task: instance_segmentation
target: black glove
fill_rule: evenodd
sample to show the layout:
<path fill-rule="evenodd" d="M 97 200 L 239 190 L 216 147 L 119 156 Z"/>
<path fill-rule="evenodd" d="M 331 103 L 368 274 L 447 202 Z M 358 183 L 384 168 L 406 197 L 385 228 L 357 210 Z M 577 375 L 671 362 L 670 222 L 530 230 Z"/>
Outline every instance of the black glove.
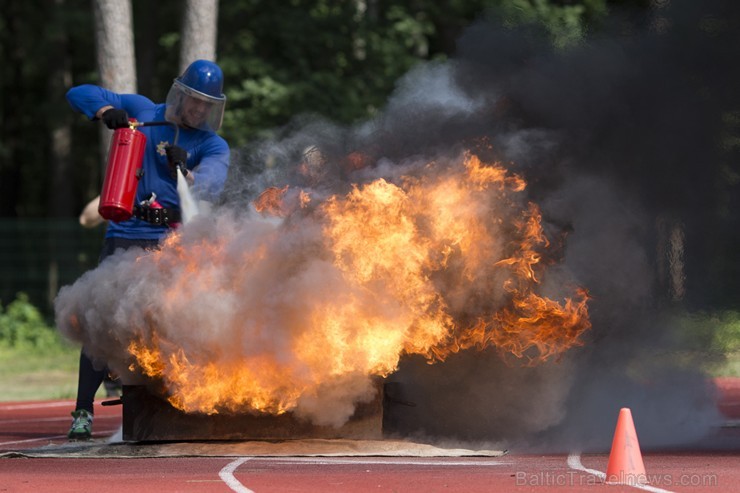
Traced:
<path fill-rule="evenodd" d="M 113 129 L 124 128 L 129 126 L 128 115 L 126 111 L 122 109 L 110 108 L 102 114 L 101 118 L 104 123 L 109 129 Z"/>
<path fill-rule="evenodd" d="M 170 145 L 165 148 L 166 155 L 170 170 L 170 173 L 173 178 L 177 178 L 177 170 L 178 166 L 182 170 L 183 176 L 188 176 L 188 170 L 186 166 L 187 154 L 187 150 L 175 145 Z"/>

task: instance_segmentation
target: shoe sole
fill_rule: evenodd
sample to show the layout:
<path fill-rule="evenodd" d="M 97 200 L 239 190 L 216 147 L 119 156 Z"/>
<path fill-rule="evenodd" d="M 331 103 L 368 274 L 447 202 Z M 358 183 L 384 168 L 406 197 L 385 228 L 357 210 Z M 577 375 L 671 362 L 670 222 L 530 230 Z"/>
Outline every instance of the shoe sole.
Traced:
<path fill-rule="evenodd" d="M 69 433 L 68 434 L 68 438 L 72 440 L 76 440 L 79 439 L 83 440 L 92 438 L 92 434 L 90 433 L 75 433 L 71 432 Z"/>

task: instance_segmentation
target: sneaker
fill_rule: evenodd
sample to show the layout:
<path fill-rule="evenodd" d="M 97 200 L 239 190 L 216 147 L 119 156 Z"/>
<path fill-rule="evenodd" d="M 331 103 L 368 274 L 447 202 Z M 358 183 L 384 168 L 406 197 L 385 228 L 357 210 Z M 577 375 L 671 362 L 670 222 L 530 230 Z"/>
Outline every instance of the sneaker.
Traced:
<path fill-rule="evenodd" d="M 71 413 L 74 419 L 72 425 L 68 434 L 68 438 L 73 439 L 89 439 L 92 435 L 92 427 L 93 415 L 84 409 L 82 410 L 77 410 Z"/>

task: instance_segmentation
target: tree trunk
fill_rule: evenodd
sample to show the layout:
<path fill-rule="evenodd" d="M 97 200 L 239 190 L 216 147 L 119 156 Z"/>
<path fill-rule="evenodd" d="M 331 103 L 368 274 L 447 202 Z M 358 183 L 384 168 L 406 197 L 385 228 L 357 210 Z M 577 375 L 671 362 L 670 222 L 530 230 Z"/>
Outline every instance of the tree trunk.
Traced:
<path fill-rule="evenodd" d="M 107 89 L 120 93 L 135 93 L 137 82 L 132 25 L 132 12 L 130 0 L 93 0 L 96 35 L 97 58 L 100 77 L 100 84 Z M 107 128 L 101 126 L 101 164 L 104 172 L 111 133 Z"/>
<path fill-rule="evenodd" d="M 184 71 L 191 62 L 200 59 L 216 61 L 217 20 L 218 16 L 218 0 L 187 0 L 182 29 L 180 60 L 180 74 Z"/>
<path fill-rule="evenodd" d="M 657 260 L 659 282 L 666 298 L 673 303 L 681 303 L 686 295 L 685 252 L 685 238 L 684 225 L 679 221 L 673 218 L 662 216 L 657 220 L 658 233 Z"/>
<path fill-rule="evenodd" d="M 53 179 L 48 213 L 48 217 L 71 217 L 77 214 L 75 207 L 76 202 L 73 198 L 73 189 L 70 153 L 71 145 L 71 120 L 72 114 L 68 109 L 64 96 L 66 89 L 70 87 L 72 82 L 66 27 L 61 15 L 67 7 L 65 0 L 48 0 L 46 8 L 51 15 L 50 29 L 53 29 L 51 48 L 53 52 L 50 60 L 48 86 L 49 100 L 59 109 L 51 114 L 55 117 L 50 121 L 51 151 L 50 167 Z"/>
<path fill-rule="evenodd" d="M 97 58 L 101 82 L 103 86 L 115 92 L 124 93 L 136 93 L 136 72 L 133 37 L 131 4 L 129 0 L 94 0 L 94 8 L 96 31 Z"/>

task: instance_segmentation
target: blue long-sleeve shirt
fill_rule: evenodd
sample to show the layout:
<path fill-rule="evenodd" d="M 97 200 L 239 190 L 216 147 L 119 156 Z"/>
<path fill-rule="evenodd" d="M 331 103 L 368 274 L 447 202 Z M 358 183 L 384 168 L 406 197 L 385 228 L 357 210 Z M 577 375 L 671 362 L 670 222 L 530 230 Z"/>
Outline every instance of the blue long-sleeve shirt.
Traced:
<path fill-rule="evenodd" d="M 192 192 L 198 200 L 214 201 L 222 191 L 227 176 L 230 154 L 227 142 L 214 132 L 180 127 L 177 144 L 188 152 L 186 165 L 193 175 L 194 181 Z M 154 192 L 157 200 L 164 208 L 179 208 L 179 199 L 176 179 L 171 176 L 165 152 L 165 146 L 174 144 L 174 129 L 169 125 L 137 128 L 147 137 L 142 166 L 143 175 L 139 181 L 135 199 L 136 203 L 149 199 Z M 74 109 L 93 120 L 100 108 L 109 105 L 126 111 L 130 117 L 142 122 L 165 121 L 165 104 L 156 104 L 144 96 L 133 94 L 119 94 L 94 85 L 81 85 L 71 88 L 67 93 L 67 100 Z M 159 239 L 167 232 L 167 226 L 151 224 L 134 217 L 126 221 L 109 224 L 106 236 L 133 239 Z"/>

